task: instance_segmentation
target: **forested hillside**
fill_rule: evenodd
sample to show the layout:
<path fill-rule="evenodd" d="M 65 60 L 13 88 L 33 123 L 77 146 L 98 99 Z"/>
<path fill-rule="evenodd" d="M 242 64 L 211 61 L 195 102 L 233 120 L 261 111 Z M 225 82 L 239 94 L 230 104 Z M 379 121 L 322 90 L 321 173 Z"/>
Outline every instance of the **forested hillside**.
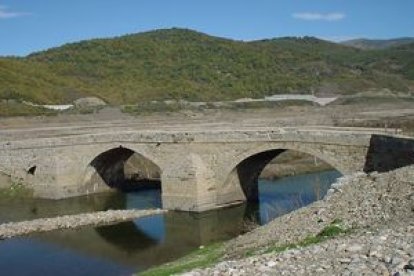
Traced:
<path fill-rule="evenodd" d="M 23 58 L 0 58 L 0 99 L 12 99 L 27 100 L 38 103 L 66 103 L 80 97 L 97 96 L 110 103 L 117 104 L 135 103 L 142 101 L 172 99 L 201 100 L 227 100 L 245 97 L 258 97 L 281 93 L 297 93 L 350 94 L 366 90 L 387 88 L 393 91 L 413 91 L 414 71 L 414 43 L 380 50 L 362 50 L 309 37 L 301 38 L 281 38 L 249 42 L 237 41 L 209 36 L 195 31 L 183 29 L 168 29 L 130 35 L 109 39 L 98 39 L 79 42 L 32 54 Z"/>

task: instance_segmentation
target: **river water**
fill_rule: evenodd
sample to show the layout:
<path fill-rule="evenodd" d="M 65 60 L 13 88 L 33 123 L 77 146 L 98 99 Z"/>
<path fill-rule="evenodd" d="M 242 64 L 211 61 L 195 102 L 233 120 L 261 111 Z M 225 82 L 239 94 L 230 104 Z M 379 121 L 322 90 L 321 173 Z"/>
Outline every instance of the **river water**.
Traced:
<path fill-rule="evenodd" d="M 0 241 L 0 275 L 128 275 L 178 258 L 203 245 L 230 239 L 246 231 L 253 224 L 265 224 L 274 218 L 306 205 L 323 197 L 330 186 L 341 173 L 334 170 L 316 173 L 287 177 L 272 181 L 259 180 L 259 204 L 250 203 L 228 208 L 196 214 L 185 212 L 172 212 L 162 215 L 138 219 L 109 226 L 95 227 L 86 227 L 75 230 L 60 230 Z M 149 190 L 126 194 L 102 194 L 56 201 L 48 200 L 22 200 L 0 199 L 0 223 L 69 214 L 110 209 L 151 208 L 161 208 L 161 195 L 159 190 Z"/>

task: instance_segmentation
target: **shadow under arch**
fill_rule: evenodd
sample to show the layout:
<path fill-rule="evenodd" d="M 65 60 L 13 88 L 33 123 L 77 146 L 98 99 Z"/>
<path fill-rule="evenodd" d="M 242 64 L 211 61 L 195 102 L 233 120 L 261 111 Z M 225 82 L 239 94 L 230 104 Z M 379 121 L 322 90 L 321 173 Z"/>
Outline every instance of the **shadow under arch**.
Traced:
<path fill-rule="evenodd" d="M 343 174 L 341 170 L 336 167 L 335 165 L 318 155 L 310 153 L 309 152 L 295 149 L 285 148 L 272 149 L 255 152 L 245 157 L 235 165 L 226 180 L 225 185 L 232 186 L 238 186 L 241 188 L 246 200 L 252 202 L 259 202 L 259 194 L 258 181 L 262 171 L 271 161 L 281 154 L 287 151 L 291 151 L 314 157 L 327 164 L 335 170 Z"/>
<path fill-rule="evenodd" d="M 103 239 L 124 251 L 131 253 L 155 246 L 159 243 L 159 241 L 150 236 L 143 231 L 135 224 L 131 220 L 126 222 L 122 222 L 114 225 L 111 225 L 96 227 L 95 230 Z"/>
<path fill-rule="evenodd" d="M 113 148 L 101 153 L 92 160 L 88 167 L 93 170 L 90 172 L 86 181 L 94 185 L 104 185 L 123 191 L 129 191 L 152 188 L 159 189 L 161 188 L 161 168 L 149 159 L 138 153 L 130 149 L 120 146 L 119 147 Z"/>

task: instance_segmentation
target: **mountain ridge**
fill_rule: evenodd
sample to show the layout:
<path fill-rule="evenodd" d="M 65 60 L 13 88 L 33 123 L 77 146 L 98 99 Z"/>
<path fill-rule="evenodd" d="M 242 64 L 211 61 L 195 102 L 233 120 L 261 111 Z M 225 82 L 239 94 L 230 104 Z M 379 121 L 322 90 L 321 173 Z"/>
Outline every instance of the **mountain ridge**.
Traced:
<path fill-rule="evenodd" d="M 414 43 L 414 37 L 399 37 L 401 38 L 383 39 L 371 39 L 361 38 L 344 41 L 340 42 L 340 44 L 357 48 L 362 49 L 384 49 L 392 47 L 396 47 L 408 44 Z"/>

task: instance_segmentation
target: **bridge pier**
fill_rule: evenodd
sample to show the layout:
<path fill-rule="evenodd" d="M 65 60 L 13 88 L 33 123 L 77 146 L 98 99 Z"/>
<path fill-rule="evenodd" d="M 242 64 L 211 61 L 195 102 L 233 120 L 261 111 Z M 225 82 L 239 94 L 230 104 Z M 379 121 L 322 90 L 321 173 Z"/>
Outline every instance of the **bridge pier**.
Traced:
<path fill-rule="evenodd" d="M 216 183 L 214 173 L 206 164 L 198 154 L 190 153 L 180 158 L 180 162 L 174 162 L 164 170 L 161 178 L 162 186 L 162 200 L 164 209 L 173 210 L 191 211 L 200 212 L 216 208 Z"/>

